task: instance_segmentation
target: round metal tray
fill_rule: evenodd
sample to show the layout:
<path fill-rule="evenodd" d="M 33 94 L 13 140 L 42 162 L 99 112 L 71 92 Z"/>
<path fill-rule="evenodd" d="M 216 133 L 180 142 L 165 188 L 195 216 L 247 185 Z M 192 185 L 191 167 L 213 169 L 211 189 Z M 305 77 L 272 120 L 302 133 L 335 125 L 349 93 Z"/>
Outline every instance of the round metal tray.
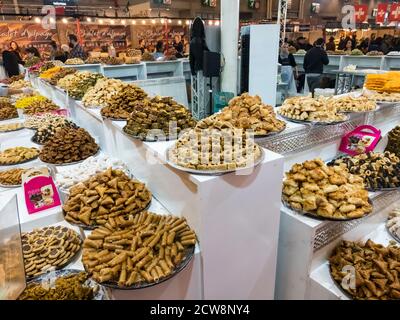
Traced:
<path fill-rule="evenodd" d="M 42 146 L 46 143 L 40 143 L 33 140 L 34 136 L 32 136 L 30 140 L 32 142 L 38 145 Z"/>
<path fill-rule="evenodd" d="M 28 284 L 40 284 L 55 280 L 53 279 L 54 275 L 57 279 L 58 278 L 66 276 L 78 274 L 84 271 L 81 270 L 68 269 L 63 270 L 59 270 L 41 275 L 38 276 L 29 281 Z M 94 289 L 94 296 L 92 300 L 111 300 L 110 295 L 107 289 L 99 285 L 90 278 L 84 284 Z"/>
<path fill-rule="evenodd" d="M 22 164 L 30 162 L 35 160 L 39 158 L 39 155 L 36 156 L 30 159 L 22 161 L 23 162 L 14 163 L 10 164 L 6 164 L 0 163 L 0 166 L 13 166 Z"/>
<path fill-rule="evenodd" d="M 25 127 L 21 127 L 17 129 L 4 131 L 0 131 L 0 133 L 8 133 L 13 132 L 20 131 L 24 129 L 25 129 Z"/>
<path fill-rule="evenodd" d="M 67 214 L 63 208 L 62 211 L 65 221 L 70 224 L 77 227 L 81 228 L 85 230 L 93 230 L 99 227 L 101 225 L 91 225 L 89 226 L 82 223 L 74 223 L 69 221 L 65 219 L 65 217 Z M 141 212 L 146 211 L 150 208 L 152 201 L 152 199 L 150 199 L 150 200 L 146 207 L 134 213 L 137 214 Z M 66 196 L 66 201 L 64 202 L 67 202 L 68 198 L 69 195 Z"/>
<path fill-rule="evenodd" d="M 395 239 L 399 244 L 400 242 L 400 237 L 399 237 L 396 235 L 391 231 L 389 229 L 386 223 L 386 227 L 385 225 L 387 231 L 391 236 L 394 240 Z M 387 221 L 389 221 L 388 219 Z"/>
<path fill-rule="evenodd" d="M 377 104 L 383 107 L 387 107 L 394 106 L 400 104 L 400 101 L 376 101 Z"/>
<path fill-rule="evenodd" d="M 349 115 L 346 115 L 346 119 L 334 122 L 319 122 L 307 121 L 292 119 L 288 117 L 282 115 L 278 113 L 280 117 L 290 122 L 307 125 L 323 126 L 326 125 L 335 125 L 343 123 L 349 120 L 350 119 Z"/>
<path fill-rule="evenodd" d="M 21 184 L 17 185 L 5 185 L 0 183 L 0 187 L 3 188 L 17 188 L 22 186 Z M 51 167 L 47 167 L 49 171 L 50 176 L 53 176 L 53 169 Z M 0 173 L 4 171 L 8 171 L 6 170 L 1 170 Z M 26 168 L 28 169 L 35 169 L 33 168 Z M 25 168 L 21 168 L 24 169 L 25 169 Z"/>
<path fill-rule="evenodd" d="M 366 214 L 361 217 L 353 218 L 333 218 L 335 217 L 330 218 L 321 216 L 315 213 L 307 212 L 306 212 L 292 208 L 289 203 L 288 203 L 282 199 L 282 204 L 283 202 L 284 206 L 293 211 L 301 215 L 307 216 L 321 221 L 349 221 L 361 219 L 368 216 L 372 213 L 373 210 L 371 210 L 371 212 Z M 368 202 L 373 206 L 371 199 L 368 199 Z"/>
<path fill-rule="evenodd" d="M 183 167 L 176 164 L 169 159 L 169 151 L 176 146 L 172 146 L 166 150 L 166 163 L 173 168 L 182 171 L 193 174 L 202 175 L 211 175 L 209 176 L 221 175 L 228 174 L 226 173 L 238 172 L 255 168 L 264 160 L 265 154 L 263 148 L 259 147 L 261 152 L 261 154 L 259 158 L 254 161 L 254 165 L 246 167 L 233 169 L 223 170 L 199 170 Z"/>
<path fill-rule="evenodd" d="M 97 153 L 90 155 L 84 159 L 82 159 L 78 161 L 68 163 L 58 164 L 46 162 L 40 159 L 43 163 L 45 163 L 49 165 L 56 166 L 66 166 L 78 164 L 84 161 L 88 158 L 90 157 L 94 157 L 98 155 L 99 155 L 100 151 L 101 151 L 99 146 Z"/>
<path fill-rule="evenodd" d="M 329 273 L 330 277 L 335 284 L 345 297 L 346 297 L 351 300 L 354 300 L 354 298 L 352 294 L 351 294 L 343 288 L 339 282 L 335 280 L 332 274 L 331 264 L 329 262 Z"/>
<path fill-rule="evenodd" d="M 285 125 L 281 130 L 277 131 L 270 132 L 266 134 L 256 134 L 255 132 L 254 137 L 255 139 L 259 139 L 273 136 L 277 135 L 281 133 L 286 130 L 286 123 Z"/>
<path fill-rule="evenodd" d="M 128 121 L 128 119 L 116 118 L 108 117 L 101 115 L 104 120 L 117 121 Z"/>
<path fill-rule="evenodd" d="M 126 133 L 125 126 L 122 131 L 123 131 L 124 134 L 131 138 L 139 140 L 145 142 L 157 142 L 172 141 L 177 140 L 177 137 L 169 137 L 163 136 L 165 137 L 160 137 L 161 139 L 156 138 L 152 139 L 147 138 L 143 139 L 142 137 L 132 135 L 127 132 Z"/>
<path fill-rule="evenodd" d="M 352 115 L 350 114 L 361 114 L 372 113 L 380 110 L 380 105 L 376 104 L 376 108 L 373 110 L 357 111 L 337 111 L 340 113 Z"/>
<path fill-rule="evenodd" d="M 64 267 L 77 260 L 81 254 L 83 246 L 83 240 L 81 236 L 74 230 L 70 229 L 77 235 L 80 240 L 81 241 L 79 250 L 72 256 L 63 264 L 58 266 L 54 266 L 53 269 L 55 270 L 59 270 L 64 268 Z M 27 277 L 27 279 L 28 281 L 35 278 L 36 277 Z M 43 272 L 43 274 L 46 274 L 46 272 Z M 41 276 L 40 274 L 39 276 Z"/>
<path fill-rule="evenodd" d="M 132 286 L 127 287 L 123 287 L 119 286 L 116 282 L 105 282 L 100 284 L 104 286 L 115 289 L 124 290 L 136 290 L 155 286 L 164 282 L 172 278 L 178 274 L 187 267 L 187 266 L 192 259 L 194 255 L 195 247 L 195 245 L 186 248 L 184 252 L 185 254 L 184 258 L 182 260 L 171 273 L 171 274 L 167 276 L 160 279 L 156 282 L 152 282 L 150 283 L 144 282 L 138 283 Z"/>

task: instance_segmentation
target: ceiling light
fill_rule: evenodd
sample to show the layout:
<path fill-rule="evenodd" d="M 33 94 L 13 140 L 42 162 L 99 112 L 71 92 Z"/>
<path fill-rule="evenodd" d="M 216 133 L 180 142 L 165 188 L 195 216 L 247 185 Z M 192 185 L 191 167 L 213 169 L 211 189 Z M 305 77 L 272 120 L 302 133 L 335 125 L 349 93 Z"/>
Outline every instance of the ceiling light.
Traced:
<path fill-rule="evenodd" d="M 34 21 L 37 23 L 41 23 L 41 19 L 39 17 L 35 17 Z"/>
<path fill-rule="evenodd" d="M 165 22 L 164 18 L 163 20 L 162 18 L 160 21 L 161 24 L 164 24 Z"/>
<path fill-rule="evenodd" d="M 126 23 L 126 21 L 125 20 L 121 20 L 121 22 L 124 26 Z"/>
<path fill-rule="evenodd" d="M 142 24 L 145 25 L 146 24 L 146 20 L 142 20 Z"/>
<path fill-rule="evenodd" d="M 63 18 L 62 21 L 64 24 L 68 23 L 68 19 L 67 18 Z"/>
<path fill-rule="evenodd" d="M 136 20 L 132 20 L 132 25 L 136 25 Z"/>
<path fill-rule="evenodd" d="M 208 23 L 209 26 L 212 26 L 213 25 L 213 21 L 209 20 Z"/>
<path fill-rule="evenodd" d="M 113 26 L 115 24 L 115 20 L 110 20 L 110 22 Z"/>
<path fill-rule="evenodd" d="M 178 20 L 178 25 L 182 25 L 182 21 L 180 20 Z"/>
<path fill-rule="evenodd" d="M 186 25 L 190 25 L 190 21 L 188 20 L 186 20 Z"/>
<path fill-rule="evenodd" d="M 102 24 L 104 23 L 103 19 L 99 19 L 99 23 Z"/>
<path fill-rule="evenodd" d="M 168 23 L 172 23 L 172 20 L 170 19 L 168 19 Z"/>
<path fill-rule="evenodd" d="M 216 21 L 215 22 L 215 26 L 219 26 L 220 25 L 220 21 L 218 20 Z"/>
<path fill-rule="evenodd" d="M 50 23 L 55 23 L 55 19 L 51 17 L 49 20 L 50 20 Z"/>
<path fill-rule="evenodd" d="M 91 22 L 93 20 L 89 17 L 85 20 L 87 20 L 87 22 Z"/>
<path fill-rule="evenodd" d="M 151 22 L 152 24 L 156 24 L 156 20 L 152 19 Z"/>

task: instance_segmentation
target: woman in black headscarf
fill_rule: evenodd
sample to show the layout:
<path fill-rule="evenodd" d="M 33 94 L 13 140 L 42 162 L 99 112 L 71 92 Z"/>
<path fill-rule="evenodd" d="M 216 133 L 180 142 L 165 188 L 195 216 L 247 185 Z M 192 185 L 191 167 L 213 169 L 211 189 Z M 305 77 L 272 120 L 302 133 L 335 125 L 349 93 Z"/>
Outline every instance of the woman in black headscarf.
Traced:
<path fill-rule="evenodd" d="M 209 51 L 205 39 L 205 33 L 204 24 L 201 18 L 197 17 L 194 21 L 192 25 L 191 34 L 190 49 L 189 58 L 192 75 L 196 75 L 197 71 L 203 70 L 203 55 L 204 51 Z"/>

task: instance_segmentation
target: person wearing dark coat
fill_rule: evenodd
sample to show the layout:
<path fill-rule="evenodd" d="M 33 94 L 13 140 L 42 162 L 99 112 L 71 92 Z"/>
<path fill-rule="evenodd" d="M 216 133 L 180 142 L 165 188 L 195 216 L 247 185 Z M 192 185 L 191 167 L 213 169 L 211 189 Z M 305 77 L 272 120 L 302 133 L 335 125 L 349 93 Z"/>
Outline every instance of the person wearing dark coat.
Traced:
<path fill-rule="evenodd" d="M 208 47 L 205 40 L 205 31 L 203 22 L 201 18 L 197 17 L 194 21 L 192 27 L 191 33 L 190 48 L 189 61 L 192 75 L 196 75 L 197 72 L 203 70 L 203 55 L 204 51 L 209 51 Z"/>
<path fill-rule="evenodd" d="M 316 40 L 314 47 L 307 52 L 304 59 L 303 67 L 306 75 L 308 75 L 307 79 L 310 92 L 314 93 L 315 88 L 317 88 L 319 84 L 321 76 L 323 72 L 323 66 L 329 64 L 329 59 L 326 52 L 323 47 L 324 45 L 324 39 L 320 38 Z"/>
<path fill-rule="evenodd" d="M 2 53 L 3 64 L 8 77 L 16 76 L 20 74 L 18 57 L 17 56 L 14 52 L 8 50 L 4 50 Z"/>

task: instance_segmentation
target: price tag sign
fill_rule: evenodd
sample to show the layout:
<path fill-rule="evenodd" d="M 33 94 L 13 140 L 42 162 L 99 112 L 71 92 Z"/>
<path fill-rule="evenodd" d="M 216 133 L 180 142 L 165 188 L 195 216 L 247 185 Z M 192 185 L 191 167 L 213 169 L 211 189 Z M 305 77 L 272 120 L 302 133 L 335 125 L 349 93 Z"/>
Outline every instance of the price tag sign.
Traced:
<path fill-rule="evenodd" d="M 374 127 L 369 125 L 364 125 L 358 127 L 352 131 L 348 133 L 343 137 L 340 146 L 338 150 L 349 155 L 354 156 L 365 153 L 372 152 L 376 147 L 378 143 L 381 138 L 381 131 Z"/>
<path fill-rule="evenodd" d="M 47 168 L 43 168 L 41 169 L 35 169 L 29 170 L 23 174 L 22 179 L 23 183 L 23 187 L 25 199 L 25 203 L 29 214 L 33 214 L 39 212 L 61 205 L 60 197 L 52 177 L 51 177 Z"/>

